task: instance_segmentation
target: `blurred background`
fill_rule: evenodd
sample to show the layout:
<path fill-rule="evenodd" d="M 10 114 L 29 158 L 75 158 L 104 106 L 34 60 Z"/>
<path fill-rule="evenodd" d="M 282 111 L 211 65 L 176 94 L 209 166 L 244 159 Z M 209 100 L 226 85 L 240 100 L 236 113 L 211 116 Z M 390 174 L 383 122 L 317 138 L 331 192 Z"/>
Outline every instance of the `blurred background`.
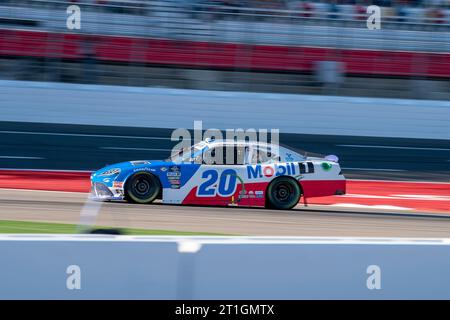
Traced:
<path fill-rule="evenodd" d="M 213 235 L 330 237 L 336 247 L 287 243 L 239 247 L 233 238 L 233 251 L 218 243 L 219 251 L 207 246 L 197 254 L 172 247 L 126 246 L 110 240 L 87 246 L 81 241 L 55 242 L 13 237 L 0 239 L 0 254 L 6 263 L 0 264 L 0 297 L 68 298 L 213 298 L 217 297 L 248 298 L 417 298 L 450 297 L 443 266 L 448 266 L 448 239 L 398 244 L 386 239 L 386 256 L 380 239 L 348 245 L 334 237 L 392 237 L 449 238 L 450 225 L 450 0 L 120 0 L 24 1 L 0 0 L 0 233 L 75 233 L 81 230 L 76 224 L 94 224 L 100 228 L 126 228 L 128 233 L 143 235 Z M 282 144 L 316 153 L 338 155 L 341 168 L 347 180 L 347 195 L 308 199 L 308 207 L 299 206 L 292 211 L 163 205 L 144 206 L 122 203 L 92 203 L 87 200 L 91 172 L 112 163 L 143 159 L 166 159 L 177 142 L 170 139 L 174 128 L 191 128 L 197 119 L 203 122 L 203 129 L 279 129 Z M 65 290 L 62 265 L 80 264 L 87 279 L 80 296 Z M 379 295 L 365 289 L 367 265 L 380 264 L 388 274 Z M 367 25 L 369 5 L 381 7 L 381 29 L 370 30 Z M 72 29 L 67 26 L 71 4 L 81 9 L 80 29 Z M 415 278 L 414 289 L 404 286 Z"/>
<path fill-rule="evenodd" d="M 281 0 L 176 0 L 158 1 L 130 0 L 16 1 L 1 0 L 0 5 L 0 79 L 140 86 L 153 86 L 177 88 L 338 95 L 351 96 L 449 100 L 450 96 L 450 0 L 337 0 L 315 1 Z M 81 8 L 81 29 L 69 30 L 66 26 L 66 8 L 73 3 Z M 381 30 L 368 30 L 366 7 L 373 4 L 381 7 Z"/>
<path fill-rule="evenodd" d="M 351 216 L 352 211 L 392 215 L 392 210 L 449 213 L 450 197 L 450 0 L 326 0 L 322 1 L 276 0 L 183 0 L 149 1 L 140 0 L 4 1 L 0 2 L 0 170 L 0 219 L 74 223 L 78 221 L 90 187 L 89 173 L 110 164 L 131 160 L 167 158 L 177 142 L 170 139 L 174 127 L 192 129 L 195 120 L 203 121 L 203 129 L 275 128 L 280 130 L 280 141 L 292 147 L 316 153 L 338 155 L 343 172 L 348 180 L 346 196 L 307 200 L 314 207 L 301 209 L 298 215 L 258 210 L 249 212 L 241 221 L 242 211 L 222 211 L 205 208 L 151 207 L 151 216 L 145 208 L 104 203 L 99 224 L 108 226 L 245 235 L 398 236 L 448 236 L 450 221 L 410 218 L 406 227 L 402 219 L 383 217 Z M 378 5 L 381 11 L 381 29 L 370 30 L 367 25 L 369 5 Z M 80 29 L 69 29 L 71 12 L 66 10 L 74 4 L 81 9 Z M 332 210 L 345 210 L 349 215 L 344 219 L 340 211 L 330 220 Z"/>

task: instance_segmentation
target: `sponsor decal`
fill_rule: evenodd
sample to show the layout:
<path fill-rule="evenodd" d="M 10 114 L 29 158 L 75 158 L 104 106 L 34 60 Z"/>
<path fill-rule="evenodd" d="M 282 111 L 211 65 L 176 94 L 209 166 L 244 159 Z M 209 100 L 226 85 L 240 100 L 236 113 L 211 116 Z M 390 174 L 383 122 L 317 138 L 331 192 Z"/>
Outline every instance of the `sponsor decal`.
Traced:
<path fill-rule="evenodd" d="M 263 198 L 264 194 L 264 191 L 260 190 L 257 190 L 256 192 L 255 190 L 255 194 L 256 198 Z"/>
<path fill-rule="evenodd" d="M 159 169 L 163 172 L 165 172 L 169 169 L 166 167 L 162 167 Z"/>
<path fill-rule="evenodd" d="M 175 188 L 179 188 L 181 183 L 180 180 L 181 175 L 180 168 L 180 167 L 175 165 L 170 167 L 169 168 L 167 172 L 167 180 L 168 178 L 170 185 L 171 183 L 171 187 L 176 186 L 178 186 Z"/>
<path fill-rule="evenodd" d="M 241 181 L 241 179 L 237 174 L 235 170 L 231 169 L 227 169 L 222 171 L 219 176 L 219 171 L 215 170 L 205 170 L 202 174 L 201 178 L 201 182 L 197 191 L 196 195 L 199 197 L 213 197 L 217 195 L 223 197 L 227 197 L 231 196 L 235 193 L 237 185 L 237 180 Z"/>
<path fill-rule="evenodd" d="M 328 171 L 332 168 L 332 164 L 331 164 L 327 162 L 323 162 L 321 165 L 321 166 L 324 171 Z"/>
<path fill-rule="evenodd" d="M 286 153 L 285 159 L 287 160 L 285 161 L 293 161 L 294 160 L 291 153 Z"/>
<path fill-rule="evenodd" d="M 241 194 L 240 198 L 243 199 L 249 199 L 262 198 L 263 196 L 263 191 L 255 191 L 251 190 L 247 192 L 249 193 L 243 192 L 241 190 Z"/>
<path fill-rule="evenodd" d="M 163 171 L 167 171 L 167 178 L 172 187 L 174 186 L 178 186 L 175 188 L 179 188 L 181 183 L 180 180 L 181 175 L 180 168 L 179 166 L 172 166 L 168 168 L 164 167 L 163 167 L 160 169 Z M 167 170 L 163 170 L 163 168 L 164 168 Z"/>
<path fill-rule="evenodd" d="M 113 168 L 115 169 L 110 169 L 103 172 L 98 175 L 100 176 L 107 176 L 116 175 L 120 174 L 121 170 L 120 168 Z"/>
<path fill-rule="evenodd" d="M 113 184 L 113 188 L 123 188 L 123 182 L 114 181 Z"/>
<path fill-rule="evenodd" d="M 180 177 L 181 175 L 181 173 L 179 172 L 167 172 L 167 177 L 171 178 L 172 177 Z"/>
<path fill-rule="evenodd" d="M 256 191 L 251 190 L 247 192 L 246 190 L 241 190 L 239 194 L 239 199 L 249 199 L 262 198 L 264 193 L 264 192 L 260 190 Z"/>
<path fill-rule="evenodd" d="M 108 183 L 112 180 L 108 178 L 106 178 L 102 180 L 104 181 L 102 182 Z"/>
<path fill-rule="evenodd" d="M 239 200 L 242 199 L 254 198 L 254 194 L 253 191 L 250 190 L 247 195 L 247 191 L 245 190 L 241 190 L 239 194 Z"/>
<path fill-rule="evenodd" d="M 263 165 L 251 165 L 247 166 L 247 173 L 248 179 L 255 179 L 264 177 L 269 178 L 274 176 L 291 175 L 296 175 L 296 163 L 287 163 L 285 164 Z"/>
<path fill-rule="evenodd" d="M 309 162 L 303 162 L 299 163 L 300 173 L 301 174 L 310 173 L 314 173 L 314 164 L 312 162 L 308 161 Z"/>
<path fill-rule="evenodd" d="M 153 168 L 143 167 L 144 168 L 139 168 L 133 169 L 133 172 L 146 171 L 154 172 L 157 170 Z"/>

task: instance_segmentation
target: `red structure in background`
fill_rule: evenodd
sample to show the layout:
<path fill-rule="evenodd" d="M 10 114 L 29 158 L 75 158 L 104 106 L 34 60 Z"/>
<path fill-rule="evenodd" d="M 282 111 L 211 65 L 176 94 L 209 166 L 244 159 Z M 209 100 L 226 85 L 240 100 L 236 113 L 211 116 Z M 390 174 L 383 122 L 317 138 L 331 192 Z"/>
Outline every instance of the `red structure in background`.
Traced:
<path fill-rule="evenodd" d="M 382 51 L 358 49 L 344 49 L 317 47 L 301 47 L 291 46 L 209 42 L 159 39 L 117 36 L 73 34 L 18 30 L 0 30 L 0 56 L 21 57 L 42 57 L 72 60 L 78 60 L 83 58 L 83 43 L 93 43 L 96 59 L 107 62 L 131 62 L 170 66 L 201 67 L 228 69 L 237 69 L 275 71 L 308 72 L 313 71 L 315 62 L 327 60 L 344 62 L 346 74 L 392 76 L 422 76 L 440 78 L 450 78 L 450 53 L 436 53 L 393 51 Z"/>

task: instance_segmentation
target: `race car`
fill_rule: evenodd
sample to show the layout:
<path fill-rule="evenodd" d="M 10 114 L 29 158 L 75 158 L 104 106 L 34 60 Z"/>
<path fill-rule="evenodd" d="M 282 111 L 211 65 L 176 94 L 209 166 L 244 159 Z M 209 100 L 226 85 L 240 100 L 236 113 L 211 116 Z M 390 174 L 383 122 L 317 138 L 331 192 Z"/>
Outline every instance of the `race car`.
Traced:
<path fill-rule="evenodd" d="M 263 207 L 277 209 L 290 209 L 297 205 L 302 197 L 306 206 L 307 198 L 346 194 L 346 181 L 341 171 L 337 156 L 332 155 L 324 157 L 311 156 L 307 153 L 283 146 L 260 142 L 225 140 L 206 140 L 175 153 L 165 160 L 145 160 L 131 161 L 110 165 L 91 174 L 91 197 L 98 200 L 122 200 L 143 204 L 151 203 L 157 199 L 161 199 L 162 203 L 198 205 Z"/>

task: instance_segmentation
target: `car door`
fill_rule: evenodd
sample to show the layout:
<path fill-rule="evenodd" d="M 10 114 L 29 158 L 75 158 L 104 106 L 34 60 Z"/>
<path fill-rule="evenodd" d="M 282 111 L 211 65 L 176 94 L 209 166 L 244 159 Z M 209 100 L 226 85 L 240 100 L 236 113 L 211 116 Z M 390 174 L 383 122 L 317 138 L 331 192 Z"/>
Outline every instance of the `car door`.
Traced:
<path fill-rule="evenodd" d="M 277 151 L 266 145 L 255 144 L 250 147 L 248 161 L 245 174 L 245 191 L 241 197 L 241 205 L 260 206 L 265 206 L 266 192 L 269 183 L 277 176 L 279 168 L 281 170 L 285 169 L 290 172 L 291 168 L 286 169 L 280 162 L 280 157 Z"/>
<path fill-rule="evenodd" d="M 202 164 L 196 174 L 195 182 L 192 186 L 192 189 L 183 201 L 184 204 L 224 205 L 239 205 L 242 191 L 245 190 L 246 165 L 249 157 L 249 147 L 245 145 L 229 144 L 217 144 L 206 151 L 203 160 Z"/>

